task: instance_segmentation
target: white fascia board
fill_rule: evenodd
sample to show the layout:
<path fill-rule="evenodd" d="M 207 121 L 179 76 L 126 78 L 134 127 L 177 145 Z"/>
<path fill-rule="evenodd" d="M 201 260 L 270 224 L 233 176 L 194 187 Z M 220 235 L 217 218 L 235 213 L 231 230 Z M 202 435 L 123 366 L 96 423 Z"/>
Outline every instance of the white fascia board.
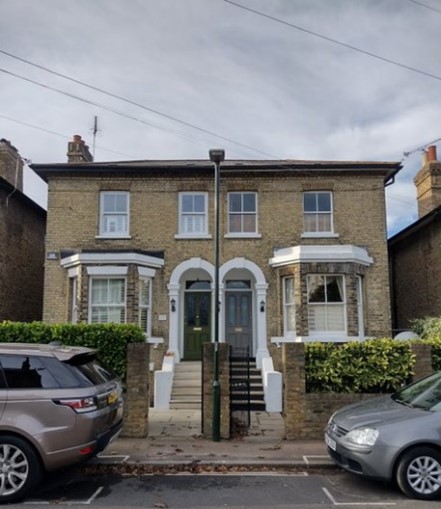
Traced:
<path fill-rule="evenodd" d="M 279 267 L 301 263 L 321 262 L 325 263 L 346 262 L 357 263 L 368 266 L 372 265 L 375 262 L 366 249 L 352 245 L 299 245 L 291 247 L 280 249 L 274 251 L 274 257 L 269 260 L 270 267 Z"/>
<path fill-rule="evenodd" d="M 146 267 L 138 266 L 138 272 L 139 276 L 144 277 L 148 277 L 152 278 L 154 277 L 156 272 L 154 269 Z"/>
<path fill-rule="evenodd" d="M 62 259 L 60 263 L 62 267 L 67 268 L 82 264 L 134 264 L 140 266 L 155 268 L 160 268 L 164 266 L 164 261 L 163 259 L 132 252 L 127 252 L 125 253 L 80 253 Z"/>
<path fill-rule="evenodd" d="M 128 266 L 118 266 L 102 265 L 100 266 L 88 266 L 86 267 L 88 275 L 95 276 L 126 276 L 128 272 Z"/>

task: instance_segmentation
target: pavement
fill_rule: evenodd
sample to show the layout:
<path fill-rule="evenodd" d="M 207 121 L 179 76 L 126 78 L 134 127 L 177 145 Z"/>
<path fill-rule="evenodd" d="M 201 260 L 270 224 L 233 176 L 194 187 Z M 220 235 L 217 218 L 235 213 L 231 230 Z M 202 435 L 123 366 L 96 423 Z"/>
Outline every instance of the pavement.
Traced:
<path fill-rule="evenodd" d="M 284 439 L 284 425 L 282 416 L 278 413 L 252 412 L 250 426 L 247 431 L 234 438 L 217 442 L 201 437 L 201 412 L 197 410 L 180 410 L 158 411 L 151 408 L 149 412 L 149 434 L 147 438 L 137 439 L 119 437 L 108 446 L 106 450 L 90 462 L 86 468 L 134 473 L 165 471 L 169 472 L 184 471 L 198 472 L 207 471 L 254 471 L 316 469 L 335 467 L 328 455 L 323 441 L 292 441 Z"/>

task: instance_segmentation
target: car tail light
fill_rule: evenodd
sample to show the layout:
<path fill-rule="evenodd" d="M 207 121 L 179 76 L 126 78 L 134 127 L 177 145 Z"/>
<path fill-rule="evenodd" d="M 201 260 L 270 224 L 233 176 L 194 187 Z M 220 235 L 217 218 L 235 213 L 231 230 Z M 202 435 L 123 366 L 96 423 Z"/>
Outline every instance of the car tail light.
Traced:
<path fill-rule="evenodd" d="M 92 448 L 94 447 L 87 447 L 80 450 L 80 452 L 81 455 L 87 455 L 92 453 L 94 449 Z"/>
<path fill-rule="evenodd" d="M 76 412 L 81 413 L 92 411 L 97 409 L 97 403 L 95 397 L 89 397 L 85 398 L 81 398 L 63 399 L 54 400 L 54 403 L 60 405 L 67 406 L 71 408 Z"/>

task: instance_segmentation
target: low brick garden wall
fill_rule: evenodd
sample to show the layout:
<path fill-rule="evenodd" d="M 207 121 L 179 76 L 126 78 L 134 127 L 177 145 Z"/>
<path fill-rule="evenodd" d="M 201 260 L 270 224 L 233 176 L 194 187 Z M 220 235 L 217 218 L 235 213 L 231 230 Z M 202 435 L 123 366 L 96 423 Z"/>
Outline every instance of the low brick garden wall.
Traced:
<path fill-rule="evenodd" d="M 339 408 L 348 404 L 367 399 L 381 396 L 381 394 L 316 393 L 306 393 L 305 354 L 304 343 L 285 343 L 282 348 L 282 363 L 284 386 L 284 393 L 283 398 L 284 408 L 283 412 L 285 424 L 285 437 L 289 440 L 310 440 L 323 438 L 324 429 L 332 413 Z M 414 380 L 432 373 L 431 356 L 431 350 L 430 345 L 417 344 L 411 346 L 416 358 L 414 369 Z"/>

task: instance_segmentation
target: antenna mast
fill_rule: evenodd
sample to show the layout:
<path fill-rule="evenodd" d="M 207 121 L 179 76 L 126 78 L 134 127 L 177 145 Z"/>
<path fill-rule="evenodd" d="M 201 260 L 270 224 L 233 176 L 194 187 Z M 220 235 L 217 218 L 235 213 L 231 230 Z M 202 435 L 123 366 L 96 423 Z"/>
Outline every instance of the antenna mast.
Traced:
<path fill-rule="evenodd" d="M 95 159 L 95 151 L 96 141 L 96 137 L 98 130 L 98 120 L 97 116 L 94 116 L 93 136 L 93 149 L 92 151 L 93 159 Z"/>

